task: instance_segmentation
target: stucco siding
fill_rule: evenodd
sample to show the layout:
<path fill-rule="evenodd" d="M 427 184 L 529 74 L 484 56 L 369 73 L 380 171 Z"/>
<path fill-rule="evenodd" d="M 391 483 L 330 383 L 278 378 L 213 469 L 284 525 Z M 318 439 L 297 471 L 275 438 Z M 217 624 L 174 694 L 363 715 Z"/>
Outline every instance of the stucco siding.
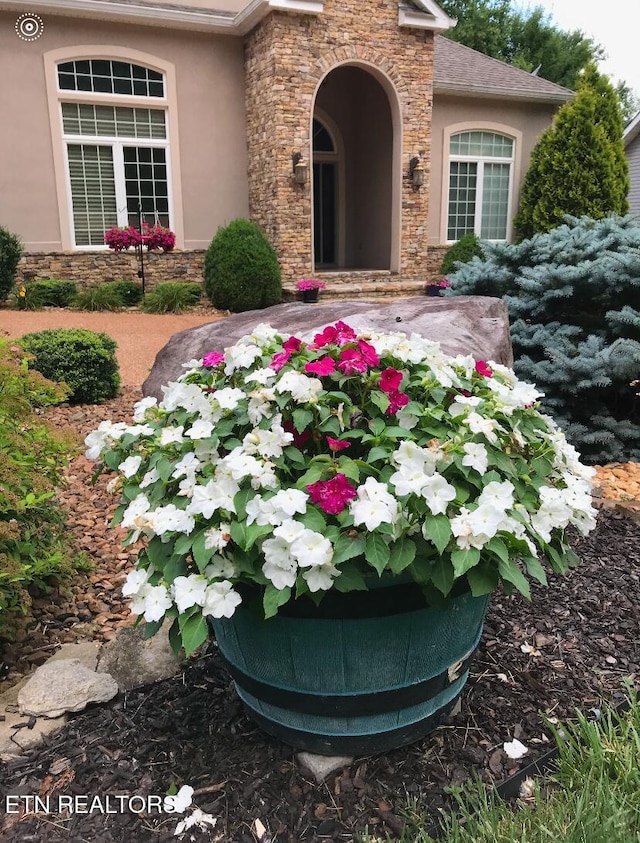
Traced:
<path fill-rule="evenodd" d="M 55 152 L 57 126 L 52 133 L 46 78 L 46 56 L 52 51 L 99 45 L 149 54 L 174 69 L 175 91 L 169 92 L 172 133 L 168 141 L 179 149 L 179 159 L 172 175 L 174 205 L 180 208 L 178 238 L 183 248 L 194 249 L 205 247 L 219 226 L 236 217 L 248 215 L 243 53 L 240 38 L 71 19 L 46 15 L 44 34 L 35 42 L 24 42 L 14 32 L 15 13 L 0 13 L 0 112 L 4 117 L 0 139 L 0 224 L 21 235 L 26 251 L 55 251 L 63 248 L 64 214 L 60 214 L 60 184 L 56 185 Z"/>

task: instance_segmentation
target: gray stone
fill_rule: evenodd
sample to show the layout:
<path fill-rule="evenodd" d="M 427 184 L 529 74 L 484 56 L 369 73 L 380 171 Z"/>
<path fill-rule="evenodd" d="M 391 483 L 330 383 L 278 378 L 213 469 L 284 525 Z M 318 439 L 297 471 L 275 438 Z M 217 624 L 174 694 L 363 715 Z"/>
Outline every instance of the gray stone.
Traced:
<path fill-rule="evenodd" d="M 29 750 L 39 746 L 43 741 L 45 737 L 54 733 L 61 729 L 67 721 L 66 715 L 50 719 L 43 717 L 36 719 L 29 729 L 29 718 L 14 712 L 3 712 L 4 720 L 0 721 L 0 759 L 4 761 L 11 761 L 23 755 Z"/>
<path fill-rule="evenodd" d="M 168 625 L 166 624 L 151 638 L 143 640 L 144 624 L 137 627 L 124 627 L 119 630 L 115 638 L 103 646 L 100 655 L 97 670 L 112 675 L 117 682 L 120 690 L 129 690 L 150 683 L 160 681 L 175 675 L 180 671 L 180 663 L 171 649 L 168 638 Z"/>
<path fill-rule="evenodd" d="M 84 665 L 95 672 L 102 643 L 98 641 L 82 641 L 80 642 L 62 644 L 58 650 L 48 659 L 47 663 L 60 660 L 77 659 Z"/>
<path fill-rule="evenodd" d="M 305 752 L 299 752 L 297 755 L 298 762 L 312 773 L 318 783 L 322 783 L 328 775 L 336 770 L 350 766 L 353 762 L 355 758 L 348 756 L 326 756 Z"/>
<path fill-rule="evenodd" d="M 60 717 L 64 712 L 83 710 L 89 703 L 110 701 L 118 692 L 118 685 L 114 678 L 106 673 L 99 674 L 82 664 L 79 659 L 47 660 L 18 692 L 18 704 L 20 713 L 51 718 Z"/>
<path fill-rule="evenodd" d="M 292 303 L 237 314 L 175 334 L 159 352 L 149 375 L 143 384 L 143 395 L 162 398 L 161 386 L 177 379 L 184 371 L 182 364 L 192 359 L 200 359 L 209 351 L 222 350 L 253 330 L 258 323 L 267 323 L 276 329 L 292 333 L 301 333 L 342 320 L 358 329 L 373 328 L 384 331 L 402 331 L 408 334 L 414 332 L 439 343 L 446 354 L 472 354 L 476 359 L 489 360 L 511 366 L 513 361 L 507 308 L 503 301 L 497 298 L 468 296 L 433 298 L 424 296 L 403 299 L 383 304 L 360 300 L 343 300 L 314 304 Z"/>

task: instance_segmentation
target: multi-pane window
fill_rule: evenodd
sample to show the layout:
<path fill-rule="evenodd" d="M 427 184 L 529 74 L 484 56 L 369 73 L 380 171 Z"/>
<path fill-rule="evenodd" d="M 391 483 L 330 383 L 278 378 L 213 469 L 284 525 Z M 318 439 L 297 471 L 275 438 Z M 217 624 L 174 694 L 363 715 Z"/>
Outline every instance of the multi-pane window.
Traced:
<path fill-rule="evenodd" d="M 507 240 L 514 151 L 514 139 L 488 131 L 471 131 L 455 134 L 450 138 L 449 159 L 449 183 L 447 229 L 447 241 L 454 241 L 466 234 L 474 233 L 486 240 Z"/>
<path fill-rule="evenodd" d="M 77 247 L 104 247 L 104 232 L 111 226 L 138 225 L 142 221 L 170 226 L 170 183 L 168 169 L 168 138 L 166 109 L 159 107 L 148 107 L 136 101 L 136 105 L 67 101 L 67 91 L 87 91 L 114 95 L 155 97 L 164 96 L 164 81 L 162 75 L 153 70 L 124 62 L 101 60 L 83 60 L 58 65 L 61 106 L 62 130 L 66 148 L 72 209 L 74 241 Z"/>

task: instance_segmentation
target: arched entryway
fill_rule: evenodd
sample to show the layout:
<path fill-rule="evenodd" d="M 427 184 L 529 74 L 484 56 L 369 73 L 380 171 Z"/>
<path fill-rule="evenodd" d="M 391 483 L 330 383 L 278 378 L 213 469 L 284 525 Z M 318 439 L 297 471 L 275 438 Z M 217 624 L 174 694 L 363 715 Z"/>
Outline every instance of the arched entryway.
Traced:
<path fill-rule="evenodd" d="M 394 270 L 394 245 L 396 215 L 394 211 L 394 159 L 397 147 L 392 110 L 388 95 L 380 81 L 364 67 L 353 65 L 341 65 L 330 72 L 321 83 L 316 96 L 313 119 L 313 198 L 314 264 L 316 270 Z"/>

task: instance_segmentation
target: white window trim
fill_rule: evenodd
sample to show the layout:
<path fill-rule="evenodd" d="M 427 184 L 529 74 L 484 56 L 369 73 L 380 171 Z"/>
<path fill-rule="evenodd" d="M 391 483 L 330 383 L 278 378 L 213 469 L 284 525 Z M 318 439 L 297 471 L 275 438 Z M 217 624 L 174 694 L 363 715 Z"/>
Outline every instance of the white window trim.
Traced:
<path fill-rule="evenodd" d="M 76 246 L 67 149 L 67 143 L 102 145 L 113 145 L 117 143 L 128 146 L 164 146 L 167 150 L 167 171 L 170 226 L 176 235 L 176 248 L 184 250 L 184 234 L 178 124 L 178 110 L 175 68 L 173 64 L 138 50 L 107 45 L 80 45 L 50 51 L 44 54 L 45 73 L 54 159 L 62 248 L 66 251 L 85 252 L 109 251 L 107 246 Z M 86 59 L 106 59 L 119 60 L 148 67 L 163 74 L 164 97 L 144 97 L 136 95 L 72 91 L 59 88 L 57 66 L 61 63 Z M 119 106 L 161 109 L 165 111 L 166 139 L 138 138 L 110 138 L 106 136 L 68 135 L 63 132 L 61 102 L 104 104 Z M 116 202 L 121 207 L 116 180 Z"/>
<path fill-rule="evenodd" d="M 511 242 L 514 227 L 512 223 L 516 189 L 520 181 L 522 141 L 522 132 L 507 125 L 481 121 L 483 122 L 468 122 L 450 125 L 444 129 L 443 154 L 441 222 L 440 243 L 450 245 L 458 241 L 448 239 L 450 183 L 450 161 L 479 163 L 476 193 L 481 198 L 476 203 L 474 222 L 474 233 L 480 236 L 482 205 L 482 193 L 484 178 L 484 163 L 510 163 L 509 188 L 507 215 L 506 240 L 491 240 L 487 242 Z M 513 141 L 513 149 L 511 158 L 492 156 L 450 154 L 450 143 L 452 136 L 466 132 L 487 132 L 504 136 Z"/>

